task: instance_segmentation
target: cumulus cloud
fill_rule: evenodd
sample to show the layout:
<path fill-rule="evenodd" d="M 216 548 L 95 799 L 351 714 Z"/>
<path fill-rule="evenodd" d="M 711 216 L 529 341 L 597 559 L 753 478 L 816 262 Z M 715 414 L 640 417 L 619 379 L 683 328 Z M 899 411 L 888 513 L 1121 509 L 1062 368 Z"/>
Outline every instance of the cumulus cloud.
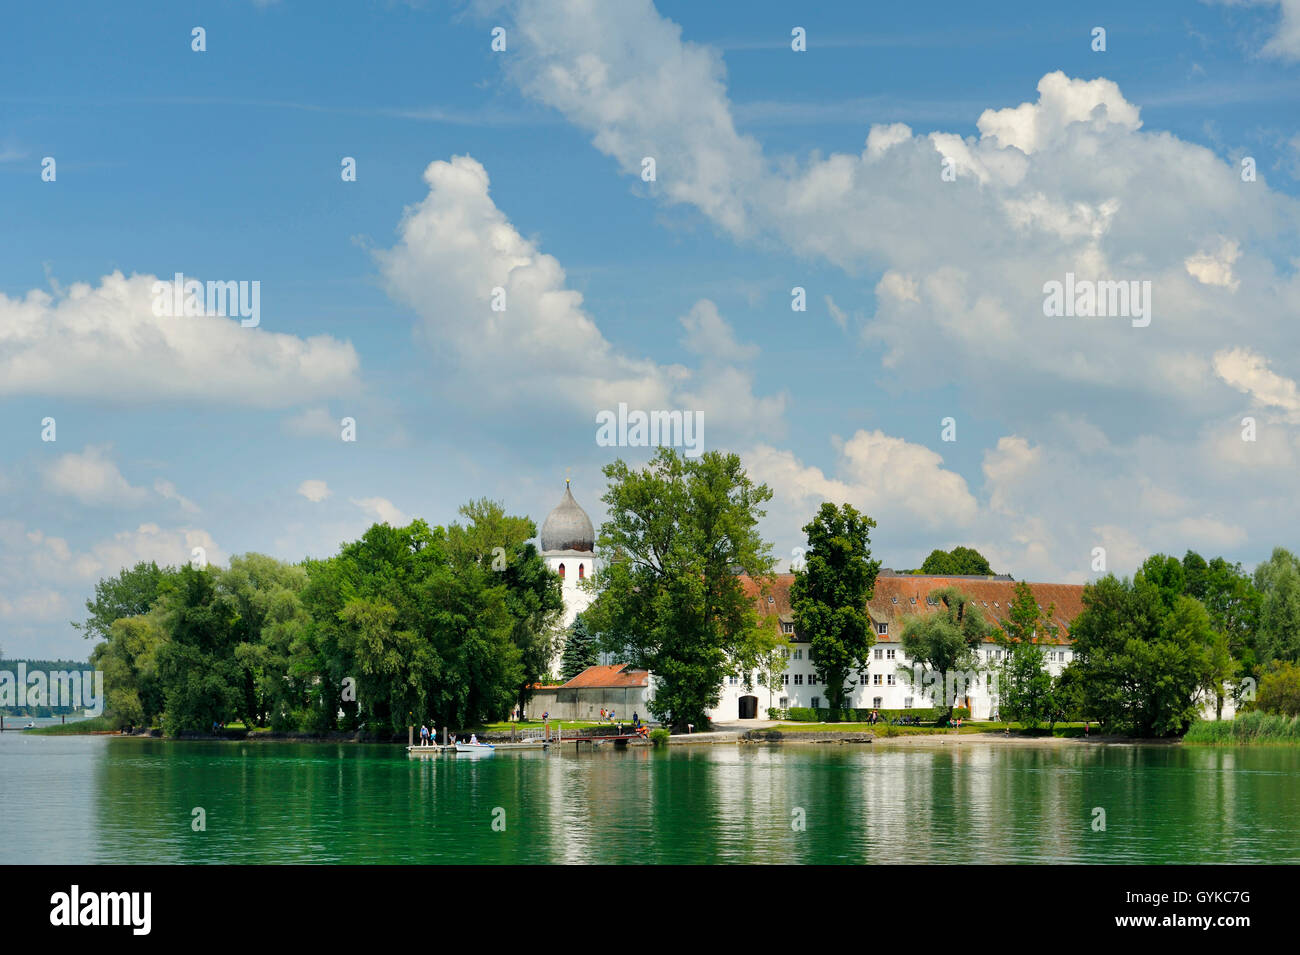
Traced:
<path fill-rule="evenodd" d="M 238 319 L 215 316 L 166 317 L 153 314 L 155 276 L 115 273 L 103 277 L 97 285 L 79 282 L 55 294 L 36 289 L 17 299 L 0 295 L 0 395 L 45 395 L 117 401 L 181 400 L 216 401 L 259 407 L 294 406 L 318 396 L 355 389 L 359 362 L 352 345 L 325 335 L 303 338 L 259 328 L 243 328 Z"/>
<path fill-rule="evenodd" d="M 359 508 L 367 515 L 375 521 L 386 523 L 394 527 L 404 526 L 410 523 L 411 519 L 390 501 L 380 496 L 360 499 L 351 498 L 351 503 Z"/>
<path fill-rule="evenodd" d="M 1277 527 L 1269 508 L 1300 518 L 1295 503 L 1275 492 L 1284 462 L 1295 459 L 1295 434 L 1274 432 L 1246 444 L 1237 433 L 1242 392 L 1295 423 L 1294 382 L 1300 378 L 1300 355 L 1292 345 L 1300 280 L 1284 249 L 1300 229 L 1300 203 L 1258 181 L 1243 185 L 1236 165 L 1202 146 L 1144 125 L 1140 108 L 1112 80 L 1047 73 L 1024 103 L 990 103 L 975 119 L 975 136 L 940 130 L 920 135 L 901 122 L 870 127 L 861 152 L 769 157 L 755 138 L 736 131 L 721 58 L 706 46 L 690 42 L 646 0 L 606 6 L 514 0 L 517 52 L 505 69 L 522 91 L 561 112 L 628 176 L 638 175 L 642 156 L 657 156 L 660 181 L 639 191 L 656 201 L 691 205 L 737 242 L 782 242 L 791 253 L 837 266 L 852 276 L 875 273 L 875 313 L 863 328 L 864 341 L 879 354 L 879 379 L 907 388 L 951 387 L 963 405 L 1004 423 L 1006 436 L 987 452 L 978 509 L 964 533 L 1022 572 L 1073 579 L 1088 574 L 1090 547 L 1109 539 L 1113 567 L 1122 570 L 1147 547 L 1226 546 Z M 1044 316 L 1043 285 L 1071 273 L 1082 280 L 1151 282 L 1152 322 L 1141 329 L 1122 319 L 1063 319 Z M 765 467 L 802 496 L 848 494 L 914 513 L 882 488 L 883 476 L 863 481 L 843 458 L 829 474 L 771 447 L 759 451 Z M 1268 48 L 1284 49 L 1294 2 L 1286 0 L 1281 27 Z M 1243 484 L 1256 496 L 1225 511 L 1223 500 L 1239 501 Z M 1173 504 L 1158 514 L 1128 502 Z M 842 296 L 831 314 L 839 322 L 847 313 Z M 955 182 L 942 178 L 946 158 L 956 170 Z M 940 469 L 928 461 L 920 471 L 934 477 Z"/>
<path fill-rule="evenodd" d="M 56 493 L 67 495 L 86 505 L 137 506 L 150 498 L 147 490 L 130 484 L 109 456 L 109 448 L 105 446 L 88 446 L 81 452 L 60 455 L 46 470 L 47 486 Z"/>
<path fill-rule="evenodd" d="M 569 288 L 561 263 L 519 232 L 490 197 L 488 172 L 472 157 L 458 156 L 449 161 L 435 161 L 424 171 L 429 194 L 405 213 L 396 247 L 375 254 L 391 295 L 418 312 L 422 337 L 437 354 L 453 358 L 458 379 L 474 383 L 476 407 L 517 414 L 520 408 L 559 406 L 594 423 L 594 411 L 627 403 L 631 408 L 700 410 L 716 424 L 746 427 L 754 420 L 781 414 L 783 398 L 754 396 L 749 376 L 731 363 L 753 357 L 753 347 L 739 344 L 711 301 L 698 303 L 682 320 L 688 348 L 707 353 L 708 376 L 679 365 L 665 365 L 627 354 L 607 340 L 583 305 L 583 295 Z M 718 388 L 722 379 L 730 385 L 723 393 Z"/>
<path fill-rule="evenodd" d="M 331 492 L 326 482 L 322 480 L 309 479 L 302 482 L 297 489 L 297 493 L 313 503 L 320 503 L 330 496 Z"/>

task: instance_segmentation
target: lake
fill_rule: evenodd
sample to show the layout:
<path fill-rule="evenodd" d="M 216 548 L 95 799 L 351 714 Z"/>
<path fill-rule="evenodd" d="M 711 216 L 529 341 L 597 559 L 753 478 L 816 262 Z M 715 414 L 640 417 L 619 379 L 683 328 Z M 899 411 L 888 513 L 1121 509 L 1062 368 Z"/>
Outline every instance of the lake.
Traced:
<path fill-rule="evenodd" d="M 408 757 L 401 746 L 170 741 L 105 737 L 44 737 L 0 733 L 0 863 L 1003 863 L 1300 863 L 1300 748 L 990 744 L 821 746 L 710 745 L 616 750 L 499 753 L 489 757 Z M 1094 830 L 1095 808 L 1105 810 L 1105 831 Z M 195 809 L 202 809 L 207 830 L 194 831 Z"/>

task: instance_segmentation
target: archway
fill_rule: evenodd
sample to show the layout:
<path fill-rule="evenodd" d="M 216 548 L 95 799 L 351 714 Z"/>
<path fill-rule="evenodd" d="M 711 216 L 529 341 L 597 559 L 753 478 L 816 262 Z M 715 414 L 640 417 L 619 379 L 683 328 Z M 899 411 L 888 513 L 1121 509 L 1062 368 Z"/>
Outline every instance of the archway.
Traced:
<path fill-rule="evenodd" d="M 757 712 L 758 700 L 756 696 L 750 695 L 739 697 L 738 706 L 738 719 L 757 719 Z"/>

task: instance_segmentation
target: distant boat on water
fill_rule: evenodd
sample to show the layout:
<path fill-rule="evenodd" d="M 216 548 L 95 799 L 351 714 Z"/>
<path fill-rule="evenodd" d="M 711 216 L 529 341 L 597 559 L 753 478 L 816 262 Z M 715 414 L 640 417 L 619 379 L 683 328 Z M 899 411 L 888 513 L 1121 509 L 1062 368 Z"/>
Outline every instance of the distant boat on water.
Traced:
<path fill-rule="evenodd" d="M 472 742 L 474 743 L 457 741 L 455 745 L 457 754 L 489 755 L 495 751 L 495 747 L 491 744 Z"/>

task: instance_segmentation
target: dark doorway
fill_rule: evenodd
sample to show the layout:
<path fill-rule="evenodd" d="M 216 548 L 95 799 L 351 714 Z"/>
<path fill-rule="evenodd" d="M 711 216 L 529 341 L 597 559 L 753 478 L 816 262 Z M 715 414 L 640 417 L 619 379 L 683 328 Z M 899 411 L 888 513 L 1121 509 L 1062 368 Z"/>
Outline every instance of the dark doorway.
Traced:
<path fill-rule="evenodd" d="M 757 707 L 758 701 L 756 696 L 749 695 L 739 698 L 739 719 L 755 719 L 757 716 Z"/>

